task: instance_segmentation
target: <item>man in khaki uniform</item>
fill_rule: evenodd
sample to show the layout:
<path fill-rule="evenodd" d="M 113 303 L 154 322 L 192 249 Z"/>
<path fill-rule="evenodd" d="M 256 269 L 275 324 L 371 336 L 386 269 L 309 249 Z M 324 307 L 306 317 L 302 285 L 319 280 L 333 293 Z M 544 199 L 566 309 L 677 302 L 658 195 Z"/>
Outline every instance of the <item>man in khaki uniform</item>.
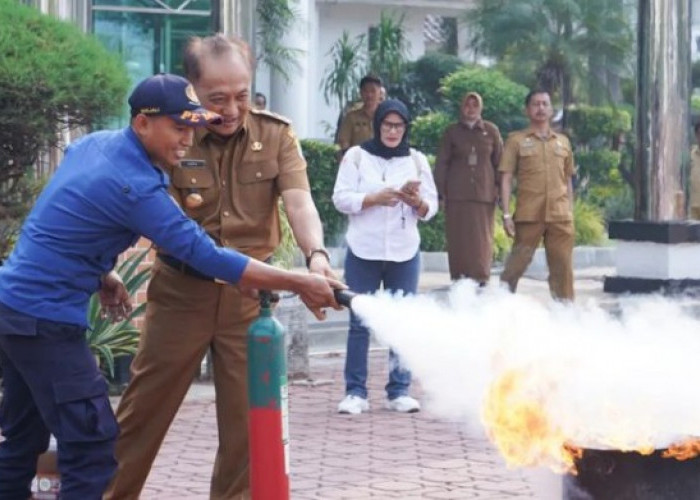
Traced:
<path fill-rule="evenodd" d="M 435 170 L 435 180 L 439 196 L 445 207 L 445 227 L 450 275 L 452 279 L 470 278 L 483 285 L 489 281 L 493 255 L 494 215 L 498 193 L 498 178 L 497 171 L 503 148 L 502 138 L 496 124 L 482 119 L 483 99 L 477 92 L 469 92 L 463 97 L 459 122 L 449 126 L 443 134 L 437 156 Z"/>
<path fill-rule="evenodd" d="M 190 385 L 207 350 L 211 348 L 216 396 L 219 443 L 214 466 L 210 495 L 212 499 L 248 498 L 247 356 L 246 335 L 249 325 L 258 315 L 259 301 L 238 287 L 222 284 L 201 274 L 169 255 L 159 252 L 149 287 L 145 329 L 132 368 L 133 377 L 120 403 L 117 414 L 121 432 L 116 448 L 118 471 L 105 498 L 137 500 L 164 437 Z M 223 116 L 223 122 L 197 134 L 192 149 L 170 173 L 172 196 L 221 246 L 234 248 L 259 260 L 267 260 L 280 242 L 281 235 L 278 212 L 278 198 L 282 198 L 296 240 L 306 255 L 310 272 L 333 276 L 323 244 L 322 225 L 310 194 L 305 161 L 288 120 L 267 112 L 249 109 L 253 58 L 247 45 L 242 40 L 216 36 L 190 39 L 185 52 L 185 71 L 204 107 Z"/>
<path fill-rule="evenodd" d="M 380 78 L 371 75 L 367 75 L 360 80 L 360 93 L 363 104 L 360 108 L 350 110 L 342 120 L 339 129 L 337 141 L 342 154 L 351 147 L 359 144 L 373 138 L 373 124 L 374 114 L 382 99 L 381 95 L 382 83 Z"/>
<path fill-rule="evenodd" d="M 693 219 L 700 220 L 700 121 L 694 125 L 694 130 L 697 144 L 693 145 L 691 149 L 690 187 L 689 192 L 690 203 L 689 205 L 690 211 L 689 218 Z"/>
<path fill-rule="evenodd" d="M 545 91 L 537 90 L 530 92 L 526 98 L 526 112 L 530 120 L 530 126 L 526 129 L 509 134 L 499 166 L 501 174 L 501 199 L 504 216 L 504 229 L 509 236 L 516 238 L 500 280 L 509 284 L 510 291 L 515 291 L 518 281 L 528 266 L 537 247 L 543 238 L 549 272 L 549 286 L 551 295 L 558 300 L 574 300 L 572 257 L 575 236 L 573 221 L 573 188 L 574 162 L 571 146 L 567 137 L 550 129 L 550 121 L 553 113 L 549 94 Z M 515 214 L 511 217 L 509 205 L 513 177 L 517 178 L 517 197 Z"/>

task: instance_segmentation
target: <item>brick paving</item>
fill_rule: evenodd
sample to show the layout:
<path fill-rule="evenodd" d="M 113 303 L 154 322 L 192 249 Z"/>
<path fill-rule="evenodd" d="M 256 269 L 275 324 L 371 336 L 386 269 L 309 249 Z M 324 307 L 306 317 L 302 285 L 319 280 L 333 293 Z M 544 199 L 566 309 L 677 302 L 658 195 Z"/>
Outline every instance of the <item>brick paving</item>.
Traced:
<path fill-rule="evenodd" d="M 312 358 L 312 383 L 292 384 L 290 391 L 291 478 L 292 500 L 367 499 L 505 499 L 560 498 L 559 479 L 552 474 L 544 476 L 544 481 L 532 472 L 507 469 L 491 445 L 482 437 L 462 424 L 442 420 L 425 411 L 413 415 L 396 414 L 383 408 L 387 368 L 386 351 L 375 351 L 370 356 L 370 413 L 353 416 L 336 414 L 336 406 L 343 394 L 343 356 L 316 356 Z M 209 481 L 216 445 L 216 428 L 213 389 L 209 384 L 195 384 L 179 413 L 153 466 L 142 499 L 208 499 Z M 416 387 L 414 394 L 420 397 L 420 388 Z"/>

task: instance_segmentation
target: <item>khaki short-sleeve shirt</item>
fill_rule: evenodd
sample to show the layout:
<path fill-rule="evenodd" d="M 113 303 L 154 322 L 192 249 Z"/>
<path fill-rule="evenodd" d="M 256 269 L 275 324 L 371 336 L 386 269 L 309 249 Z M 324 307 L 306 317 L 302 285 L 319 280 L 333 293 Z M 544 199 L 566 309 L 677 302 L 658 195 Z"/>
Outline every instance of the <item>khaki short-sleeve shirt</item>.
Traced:
<path fill-rule="evenodd" d="M 341 122 L 340 129 L 338 135 L 338 145 L 343 152 L 353 146 L 358 145 L 367 140 L 373 138 L 373 120 L 365 113 L 364 108 L 360 108 L 348 112 Z"/>
<path fill-rule="evenodd" d="M 179 166 L 171 170 L 171 193 L 188 215 L 201 225 L 222 246 L 233 248 L 261 260 L 268 258 L 280 243 L 281 233 L 278 210 L 279 195 L 285 190 L 294 188 L 310 190 L 305 161 L 297 138 L 288 120 L 263 110 L 251 110 L 242 127 L 231 137 L 223 138 L 205 129 L 196 130 L 194 144 Z M 187 196 L 193 193 L 200 195 L 203 201 L 197 206 L 188 206 Z"/>
<path fill-rule="evenodd" d="M 553 222 L 574 220 L 568 190 L 569 182 L 575 171 L 572 149 L 569 140 L 565 135 L 551 131 L 546 139 L 540 138 L 531 128 L 509 134 L 505 144 L 499 167 L 500 172 L 513 174 L 517 181 L 517 196 L 514 220 L 525 222 Z"/>

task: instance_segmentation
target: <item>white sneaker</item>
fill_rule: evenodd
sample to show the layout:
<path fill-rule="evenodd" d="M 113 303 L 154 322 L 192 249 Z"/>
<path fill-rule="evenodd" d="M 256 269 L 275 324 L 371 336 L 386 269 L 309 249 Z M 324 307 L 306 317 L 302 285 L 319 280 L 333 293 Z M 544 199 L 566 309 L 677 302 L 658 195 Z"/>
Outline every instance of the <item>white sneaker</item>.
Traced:
<path fill-rule="evenodd" d="M 367 399 L 361 397 L 356 395 L 347 395 L 338 405 L 338 413 L 345 414 L 359 414 L 363 412 L 369 411 L 369 404 Z"/>
<path fill-rule="evenodd" d="M 386 404 L 386 408 L 393 411 L 404 413 L 414 413 L 420 411 L 420 403 L 415 399 L 409 396 L 404 395 L 391 400 L 388 400 Z"/>

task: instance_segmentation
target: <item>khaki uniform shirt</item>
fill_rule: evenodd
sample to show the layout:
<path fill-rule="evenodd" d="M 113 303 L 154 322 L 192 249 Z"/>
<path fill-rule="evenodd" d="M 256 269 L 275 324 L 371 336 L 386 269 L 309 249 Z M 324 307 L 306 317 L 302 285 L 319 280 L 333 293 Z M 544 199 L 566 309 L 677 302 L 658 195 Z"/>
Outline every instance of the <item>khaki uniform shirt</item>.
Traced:
<path fill-rule="evenodd" d="M 365 113 L 364 108 L 349 111 L 343 119 L 341 123 L 338 138 L 338 144 L 343 152 L 353 146 L 358 145 L 365 141 L 373 138 L 373 120 Z"/>
<path fill-rule="evenodd" d="M 280 243 L 281 234 L 277 202 L 282 191 L 293 188 L 310 189 L 304 160 L 298 141 L 288 120 L 263 110 L 251 110 L 241 128 L 231 137 L 223 138 L 205 129 L 196 130 L 194 143 L 180 166 L 171 170 L 171 193 L 188 215 L 201 225 L 220 245 L 233 248 L 260 260 L 266 260 Z M 186 201 L 187 195 L 194 192 L 200 194 L 204 201 L 197 207 L 188 207 Z"/>
<path fill-rule="evenodd" d="M 691 150 L 690 186 L 689 193 L 691 207 L 700 207 L 700 149 L 698 145 L 694 145 Z"/>
<path fill-rule="evenodd" d="M 525 222 L 553 222 L 574 220 L 568 192 L 568 184 L 575 171 L 572 149 L 569 140 L 565 135 L 551 131 L 547 139 L 540 139 L 534 130 L 530 128 L 508 134 L 498 171 L 505 173 L 512 173 L 517 180 L 517 196 L 514 220 Z"/>
<path fill-rule="evenodd" d="M 449 125 L 442 138 L 436 159 L 435 174 L 436 184 L 440 197 L 447 200 L 461 200 L 485 202 L 494 202 L 497 198 L 497 170 L 503 149 L 502 138 L 496 125 L 488 121 L 479 120 L 473 128 L 463 123 Z"/>

